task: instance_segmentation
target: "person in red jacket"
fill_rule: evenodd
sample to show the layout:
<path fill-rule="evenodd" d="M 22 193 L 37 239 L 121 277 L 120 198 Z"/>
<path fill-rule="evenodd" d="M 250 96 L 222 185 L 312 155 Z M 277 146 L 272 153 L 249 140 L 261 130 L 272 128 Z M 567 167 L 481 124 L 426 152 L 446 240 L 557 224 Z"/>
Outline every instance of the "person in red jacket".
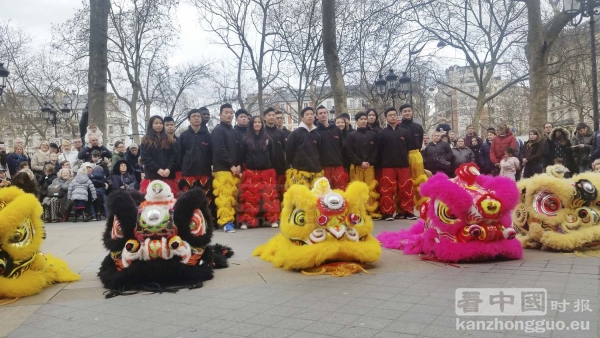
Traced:
<path fill-rule="evenodd" d="M 495 168 L 493 172 L 494 176 L 498 176 L 500 162 L 504 155 L 505 150 L 509 147 L 515 149 L 516 147 L 516 139 L 506 124 L 500 124 L 497 128 L 497 136 L 493 140 L 491 145 L 490 154 L 490 159 Z"/>

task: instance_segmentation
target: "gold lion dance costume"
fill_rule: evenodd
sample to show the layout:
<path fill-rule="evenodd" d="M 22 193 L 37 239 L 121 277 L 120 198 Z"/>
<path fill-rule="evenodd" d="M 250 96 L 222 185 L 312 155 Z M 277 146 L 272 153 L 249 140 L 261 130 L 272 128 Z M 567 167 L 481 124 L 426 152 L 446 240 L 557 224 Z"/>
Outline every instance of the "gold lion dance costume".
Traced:
<path fill-rule="evenodd" d="M 328 182 L 324 177 L 315 182 L 315 186 L 313 190 L 301 185 L 294 185 L 285 194 L 281 216 L 281 232 L 266 243 L 256 248 L 252 254 L 287 270 L 309 270 L 305 273 L 330 273 L 337 276 L 344 276 L 353 272 L 364 271 L 358 263 L 369 263 L 378 261 L 381 254 L 381 245 L 372 235 L 373 221 L 366 211 L 365 204 L 369 197 L 369 188 L 364 182 L 352 182 L 345 192 L 338 190 L 331 190 Z"/>
<path fill-rule="evenodd" d="M 16 187 L 0 188 L 0 304 L 7 303 L 6 299 L 11 299 L 34 295 L 54 283 L 70 282 L 79 280 L 80 276 L 70 270 L 64 261 L 49 254 L 44 254 L 39 251 L 45 236 L 45 232 L 41 219 L 42 207 L 34 195 L 26 193 Z"/>
<path fill-rule="evenodd" d="M 169 186 L 161 181 L 154 181 L 149 184 L 147 198 L 138 208 L 132 194 L 137 192 L 114 191 L 107 200 L 110 213 L 103 236 L 104 247 L 110 251 L 102 263 L 98 275 L 104 286 L 112 291 L 107 294 L 107 299 L 129 290 L 166 291 L 165 287 L 173 288 L 184 287 L 196 288 L 202 286 L 202 282 L 213 278 L 213 268 L 227 268 L 227 259 L 233 255 L 231 248 L 217 244 L 209 245 L 213 232 L 213 222 L 208 209 L 208 201 L 203 191 L 197 188 L 181 193 L 173 206 L 168 198 L 161 198 L 172 196 L 168 190 Z"/>
<path fill-rule="evenodd" d="M 584 252 L 596 256 L 600 253 L 600 197 L 598 193 L 600 186 L 600 175 L 592 172 L 580 174 L 570 178 L 563 178 L 564 173 L 568 171 L 562 164 L 547 167 L 547 174 L 539 174 L 517 183 L 521 193 L 518 205 L 513 214 L 513 225 L 517 230 L 519 239 L 525 248 L 546 249 L 568 252 Z"/>
<path fill-rule="evenodd" d="M 215 197 L 214 201 L 215 201 L 217 212 L 218 225 L 222 227 L 229 223 L 233 224 L 236 217 L 236 201 L 238 186 L 240 179 L 228 171 L 219 171 L 214 173 L 213 188 L 213 193 Z"/>
<path fill-rule="evenodd" d="M 511 215 L 519 197 L 515 183 L 508 178 L 480 175 L 476 166 L 472 164 L 462 164 L 456 171 L 457 177 L 450 180 L 444 173 L 438 173 L 432 177 L 422 186 L 421 191 L 428 199 L 420 208 L 421 219 L 409 229 L 404 229 L 397 232 L 384 232 L 376 237 L 386 248 L 403 250 L 405 254 L 424 254 L 421 259 L 448 262 L 461 262 L 494 259 L 520 259 L 522 255 L 521 244 L 515 239 L 516 233 L 511 226 Z"/>

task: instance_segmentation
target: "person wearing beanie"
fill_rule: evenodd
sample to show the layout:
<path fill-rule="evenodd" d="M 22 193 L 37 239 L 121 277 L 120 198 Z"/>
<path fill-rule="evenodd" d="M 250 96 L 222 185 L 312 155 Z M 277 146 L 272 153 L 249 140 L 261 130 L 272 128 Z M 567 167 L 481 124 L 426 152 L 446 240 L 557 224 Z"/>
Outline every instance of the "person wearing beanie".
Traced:
<path fill-rule="evenodd" d="M 593 141 L 593 133 L 589 131 L 589 129 L 586 123 L 581 122 L 577 124 L 575 134 L 571 141 L 573 151 L 573 155 L 575 163 L 578 167 L 579 173 L 583 173 L 591 170 L 591 157 Z"/>
<path fill-rule="evenodd" d="M 408 128 L 402 127 L 398 123 L 398 114 L 395 108 L 389 107 L 384 113 L 388 125 L 377 136 L 378 162 L 381 166 L 380 199 L 380 209 L 384 219 L 387 221 L 394 221 L 394 214 L 398 215 L 402 218 L 417 219 L 414 215 L 413 184 L 409 167 L 409 149 L 415 149 L 414 143 L 417 139 L 409 133 Z"/>
<path fill-rule="evenodd" d="M 399 111 L 401 115 L 401 121 L 399 126 L 407 130 L 413 139 L 408 149 L 410 174 L 413 185 L 413 192 L 416 206 L 419 207 L 425 200 L 420 196 L 419 189 L 420 185 L 426 182 L 427 178 L 425 174 L 423 158 L 420 151 L 423 142 L 424 132 L 423 127 L 419 124 L 413 121 L 413 115 L 412 106 L 409 104 L 404 104 L 400 106 Z M 412 210 L 406 210 L 405 215 L 407 219 L 416 219 Z"/>
<path fill-rule="evenodd" d="M 276 110 L 272 107 L 268 107 L 263 112 L 266 133 L 271 138 L 273 145 L 273 164 L 276 174 L 276 189 L 278 193 L 280 202 L 282 201 L 285 190 L 286 172 L 286 162 L 285 155 L 286 137 L 285 133 L 277 127 Z"/>
<path fill-rule="evenodd" d="M 360 112 L 355 115 L 357 130 L 349 134 L 346 143 L 346 151 L 351 162 L 350 173 L 350 181 L 360 181 L 366 183 L 369 188 L 369 198 L 366 204 L 366 209 L 369 215 L 375 219 L 381 218 L 381 214 L 379 214 L 378 209 L 379 205 L 378 201 L 379 195 L 376 190 L 378 182 L 375 177 L 375 167 L 377 160 L 377 134 L 368 128 L 368 116 L 365 112 Z"/>
<path fill-rule="evenodd" d="M 321 141 L 319 145 L 320 160 L 324 175 L 328 180 L 332 189 L 337 189 L 346 190 L 348 183 L 348 175 L 344 169 L 343 162 L 343 140 L 342 131 L 336 126 L 334 122 L 329 120 L 329 112 L 327 108 L 321 105 L 317 107 L 317 131 L 320 135 Z"/>
<path fill-rule="evenodd" d="M 217 214 L 214 205 L 214 201 L 212 187 L 212 173 L 211 169 L 212 161 L 212 145 L 211 136 L 206 125 L 203 122 L 203 117 L 199 109 L 193 109 L 187 114 L 189 125 L 188 129 L 181 133 L 178 142 L 178 164 L 181 169 L 181 178 L 178 182 L 178 186 L 180 190 L 185 191 L 197 187 L 201 188 L 205 193 L 209 202 L 209 208 L 213 214 L 213 218 Z"/>
<path fill-rule="evenodd" d="M 217 224 L 222 227 L 226 233 L 235 233 L 234 223 L 236 216 L 236 200 L 238 185 L 240 180 L 241 168 L 241 161 L 238 146 L 236 133 L 232 127 L 233 114 L 233 110 L 230 104 L 223 104 L 220 108 L 220 124 L 214 128 L 211 135 L 212 147 L 212 160 L 214 176 L 213 182 L 216 208 L 217 208 Z"/>

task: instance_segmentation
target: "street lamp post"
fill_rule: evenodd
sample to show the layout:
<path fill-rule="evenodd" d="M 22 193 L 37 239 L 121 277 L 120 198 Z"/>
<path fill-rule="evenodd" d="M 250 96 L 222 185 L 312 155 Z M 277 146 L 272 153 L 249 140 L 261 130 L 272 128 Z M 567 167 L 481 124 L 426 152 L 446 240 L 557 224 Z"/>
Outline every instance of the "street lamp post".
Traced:
<path fill-rule="evenodd" d="M 395 109 L 395 99 L 406 100 L 410 92 L 410 87 L 411 79 L 407 75 L 405 71 L 399 79 L 395 73 L 394 75 L 393 69 L 390 69 L 388 74 L 384 79 L 382 74 L 379 74 L 379 77 L 377 81 L 375 81 L 375 86 L 377 93 L 381 98 L 383 102 L 384 102 L 391 98 L 392 100 L 393 106 Z"/>
<path fill-rule="evenodd" d="M 592 90 L 593 119 L 594 131 L 599 131 L 599 118 L 598 95 L 597 72 L 596 47 L 595 34 L 595 15 L 599 15 L 600 13 L 596 11 L 595 7 L 600 7 L 600 1 L 596 0 L 563 0 L 564 12 L 571 14 L 581 14 L 571 20 L 571 26 L 577 26 L 582 21 L 583 17 L 589 17 L 590 32 L 591 54 Z"/>
<path fill-rule="evenodd" d="M 0 63 L 0 97 L 3 93 L 3 91 L 6 86 L 7 79 L 10 73 L 3 65 L 3 63 Z"/>
<path fill-rule="evenodd" d="M 57 110 L 51 105 L 47 102 L 45 102 L 41 109 L 42 113 L 42 117 L 46 122 L 48 126 L 54 126 L 55 132 L 55 138 L 59 137 L 58 136 L 57 131 L 57 125 L 65 126 L 69 123 L 70 119 L 69 113 L 72 111 L 66 102 L 59 112 L 62 113 L 62 118 L 60 115 L 58 110 Z"/>

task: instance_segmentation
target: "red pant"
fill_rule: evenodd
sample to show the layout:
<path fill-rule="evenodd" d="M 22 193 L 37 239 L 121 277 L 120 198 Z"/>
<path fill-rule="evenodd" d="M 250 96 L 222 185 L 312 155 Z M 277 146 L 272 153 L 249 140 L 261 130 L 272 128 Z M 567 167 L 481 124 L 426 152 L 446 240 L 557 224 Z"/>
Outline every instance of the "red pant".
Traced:
<path fill-rule="evenodd" d="M 331 189 L 339 189 L 345 191 L 348 185 L 348 181 L 349 179 L 348 175 L 342 166 L 335 167 L 323 167 L 324 173 L 324 177 L 328 179 Z"/>
<path fill-rule="evenodd" d="M 280 174 L 276 175 L 276 189 L 278 193 L 280 203 L 281 201 L 282 203 L 285 190 L 286 178 L 286 174 Z"/>
<path fill-rule="evenodd" d="M 276 189 L 276 181 L 274 169 L 262 170 L 256 170 L 246 169 L 242 175 L 242 181 L 240 185 L 239 205 L 241 210 L 241 215 L 237 221 L 245 223 L 252 227 L 255 227 L 259 224 L 256 217 L 262 208 L 265 218 L 268 223 L 276 222 L 279 218 L 280 212 L 280 203 Z"/>
<path fill-rule="evenodd" d="M 393 215 L 395 210 L 394 204 L 395 196 L 397 202 L 398 212 L 407 212 L 414 213 L 413 186 L 409 168 L 382 168 L 382 177 L 380 183 L 380 210 L 383 215 Z"/>
<path fill-rule="evenodd" d="M 171 189 L 174 197 L 177 197 L 178 193 L 178 188 L 175 179 L 163 179 L 165 178 L 159 180 L 162 181 L 166 183 Z M 142 194 L 146 194 L 149 183 L 154 180 L 144 179 L 143 179 L 141 183 L 140 184 L 140 191 Z"/>

